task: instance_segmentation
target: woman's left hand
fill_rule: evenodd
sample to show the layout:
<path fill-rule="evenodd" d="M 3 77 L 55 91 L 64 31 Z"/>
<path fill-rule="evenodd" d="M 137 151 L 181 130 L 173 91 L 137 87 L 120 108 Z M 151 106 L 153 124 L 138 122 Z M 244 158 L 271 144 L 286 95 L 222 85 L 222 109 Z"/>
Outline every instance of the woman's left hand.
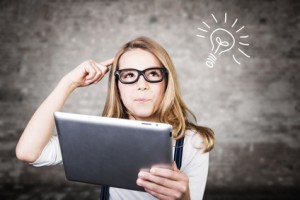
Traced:
<path fill-rule="evenodd" d="M 145 188 L 145 191 L 149 193 L 155 197 L 159 199 L 175 199 L 186 200 L 190 199 L 189 190 L 189 179 L 187 175 L 179 171 L 177 167 L 175 161 L 173 164 L 173 169 L 168 169 L 155 167 L 151 168 L 150 172 L 142 171 L 139 172 L 137 182 L 138 185 Z"/>

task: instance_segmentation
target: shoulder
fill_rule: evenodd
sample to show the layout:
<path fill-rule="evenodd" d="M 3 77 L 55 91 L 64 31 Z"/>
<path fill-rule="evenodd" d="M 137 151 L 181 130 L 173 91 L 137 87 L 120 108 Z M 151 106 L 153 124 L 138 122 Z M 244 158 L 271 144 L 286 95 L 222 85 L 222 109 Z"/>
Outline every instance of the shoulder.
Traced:
<path fill-rule="evenodd" d="M 196 166 L 197 170 L 199 166 L 206 166 L 205 162 L 206 163 L 208 163 L 208 161 L 209 153 L 205 153 L 204 150 L 203 138 L 202 137 L 197 131 L 191 129 L 187 129 L 185 133 L 184 145 L 183 150 L 183 155 L 182 166 L 181 170 L 187 173 L 190 173 Z"/>
<path fill-rule="evenodd" d="M 193 149 L 199 151 L 203 152 L 204 148 L 204 146 L 203 139 L 200 133 L 193 129 L 187 129 L 185 133 L 185 140 L 184 144 L 188 147 Z"/>

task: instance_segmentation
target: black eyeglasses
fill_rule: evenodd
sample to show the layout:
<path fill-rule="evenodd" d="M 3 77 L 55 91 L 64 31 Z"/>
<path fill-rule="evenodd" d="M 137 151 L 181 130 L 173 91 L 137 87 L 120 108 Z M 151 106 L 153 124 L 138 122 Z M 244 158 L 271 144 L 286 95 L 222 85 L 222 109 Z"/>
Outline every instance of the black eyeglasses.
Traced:
<path fill-rule="evenodd" d="M 134 83 L 138 81 L 140 76 L 143 75 L 143 76 L 147 82 L 154 83 L 161 82 L 166 76 L 168 72 L 166 68 L 161 68 L 158 67 L 154 68 L 148 68 L 144 70 L 140 71 L 140 70 L 130 68 L 126 69 L 118 70 L 114 73 L 115 77 L 119 79 L 121 83 L 126 84 L 130 84 Z"/>

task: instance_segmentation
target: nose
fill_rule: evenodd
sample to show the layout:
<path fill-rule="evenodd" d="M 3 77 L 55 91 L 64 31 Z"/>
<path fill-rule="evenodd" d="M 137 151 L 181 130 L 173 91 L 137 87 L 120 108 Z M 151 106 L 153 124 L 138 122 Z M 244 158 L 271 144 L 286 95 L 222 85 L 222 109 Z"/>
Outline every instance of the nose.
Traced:
<path fill-rule="evenodd" d="M 142 75 L 141 74 L 137 82 L 137 89 L 139 90 L 143 90 L 141 91 L 149 89 L 149 86 L 147 81 L 146 81 L 144 76 Z"/>

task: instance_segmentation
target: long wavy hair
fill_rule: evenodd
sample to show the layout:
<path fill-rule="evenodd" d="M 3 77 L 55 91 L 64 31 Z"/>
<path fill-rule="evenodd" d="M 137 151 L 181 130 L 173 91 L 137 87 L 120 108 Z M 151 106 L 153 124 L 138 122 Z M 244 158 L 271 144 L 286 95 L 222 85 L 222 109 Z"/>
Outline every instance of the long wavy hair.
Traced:
<path fill-rule="evenodd" d="M 173 127 L 172 137 L 177 140 L 184 137 L 187 129 L 191 129 L 198 133 L 202 136 L 204 148 L 204 152 L 208 152 L 213 148 L 215 140 L 213 131 L 209 128 L 193 124 L 188 119 L 188 114 L 189 112 L 196 122 L 196 117 L 186 105 L 181 96 L 175 68 L 171 59 L 165 49 L 156 42 L 146 37 L 139 37 L 123 45 L 116 54 L 109 75 L 108 93 L 107 94 L 105 106 L 102 115 L 108 117 L 129 119 L 129 116 L 127 110 L 123 103 L 119 93 L 116 79 L 113 73 L 119 68 L 118 64 L 121 57 L 124 53 L 133 49 L 141 49 L 152 53 L 168 71 L 168 77 L 164 96 L 160 105 L 156 113 L 159 118 L 159 122 L 171 124 Z"/>

